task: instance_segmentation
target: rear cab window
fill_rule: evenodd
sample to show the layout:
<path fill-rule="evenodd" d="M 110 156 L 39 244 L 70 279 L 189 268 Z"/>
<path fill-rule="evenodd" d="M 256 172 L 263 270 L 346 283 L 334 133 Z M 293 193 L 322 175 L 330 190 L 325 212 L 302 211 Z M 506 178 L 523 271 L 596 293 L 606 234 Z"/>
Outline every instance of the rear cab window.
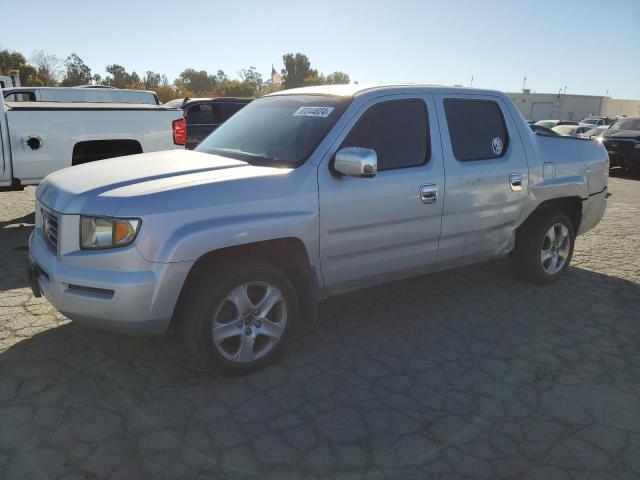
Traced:
<path fill-rule="evenodd" d="M 455 157 L 459 161 L 470 161 L 496 159 L 504 156 L 509 147 L 509 136 L 503 114 L 497 102 L 492 100 L 480 99 L 445 98 L 443 102 L 452 149 Z"/>
<path fill-rule="evenodd" d="M 381 102 L 369 108 L 360 118 L 342 143 L 341 148 L 348 147 L 355 147 L 368 148 L 376 151 L 379 171 L 419 166 L 427 163 L 430 156 L 429 121 L 425 102 L 420 99 L 408 99 Z"/>
<path fill-rule="evenodd" d="M 186 114 L 186 121 L 188 125 L 206 125 L 222 123 L 220 104 L 203 103 L 196 104 L 188 108 Z"/>

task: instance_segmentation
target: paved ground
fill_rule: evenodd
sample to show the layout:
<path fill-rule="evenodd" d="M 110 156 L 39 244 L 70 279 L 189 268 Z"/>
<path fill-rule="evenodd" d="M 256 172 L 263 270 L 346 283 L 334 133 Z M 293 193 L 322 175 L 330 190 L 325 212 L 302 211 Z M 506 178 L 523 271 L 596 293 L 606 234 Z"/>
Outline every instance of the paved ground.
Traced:
<path fill-rule="evenodd" d="M 318 327 L 300 329 L 286 357 L 278 364 L 245 378 L 221 378 L 193 370 L 180 342 L 174 338 L 132 338 L 96 331 L 66 321 L 44 301 L 31 297 L 22 269 L 26 240 L 32 224 L 33 190 L 0 196 L 0 477 L 10 479 L 67 478 L 239 478 L 306 479 L 332 477 L 343 479 L 405 478 L 410 479 L 502 478 L 555 479 L 638 479 L 640 472 L 640 180 L 618 178 L 611 181 L 612 196 L 605 219 L 596 230 L 578 240 L 572 269 L 560 283 L 544 289 L 513 281 L 506 261 L 472 267 L 379 287 L 329 300 L 322 305 Z"/>

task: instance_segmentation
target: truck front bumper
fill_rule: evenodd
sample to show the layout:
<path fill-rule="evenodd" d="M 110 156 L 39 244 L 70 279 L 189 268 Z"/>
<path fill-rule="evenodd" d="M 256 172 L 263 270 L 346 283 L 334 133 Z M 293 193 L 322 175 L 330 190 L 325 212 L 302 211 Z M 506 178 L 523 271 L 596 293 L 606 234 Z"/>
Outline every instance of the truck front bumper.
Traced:
<path fill-rule="evenodd" d="M 71 320 L 89 324 L 98 328 L 124 333 L 139 335 L 163 334 L 168 328 L 183 284 L 193 263 L 189 262 L 171 263 L 160 263 L 146 262 L 150 269 L 141 271 L 124 271 L 115 265 L 113 269 L 109 270 L 65 264 L 45 242 L 39 229 L 35 229 L 29 239 L 29 256 L 27 262 L 28 277 L 35 296 L 44 295 L 53 306 Z"/>

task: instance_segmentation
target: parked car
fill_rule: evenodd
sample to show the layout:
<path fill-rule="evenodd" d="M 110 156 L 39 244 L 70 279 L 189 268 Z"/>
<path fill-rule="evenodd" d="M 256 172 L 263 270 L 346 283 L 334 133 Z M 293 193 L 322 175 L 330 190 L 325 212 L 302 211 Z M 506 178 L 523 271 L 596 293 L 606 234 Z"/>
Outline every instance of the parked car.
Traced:
<path fill-rule="evenodd" d="M 580 121 L 580 125 L 595 127 L 598 126 L 607 126 L 612 124 L 613 120 L 607 117 L 599 116 L 590 116 Z"/>
<path fill-rule="evenodd" d="M 607 150 L 610 158 L 611 166 L 618 166 L 631 169 L 640 169 L 640 116 L 630 116 L 619 119 L 607 129 L 603 131 L 600 140 Z"/>
<path fill-rule="evenodd" d="M 187 130 L 187 136 L 186 149 L 194 149 L 201 141 L 238 111 L 253 100 L 248 98 L 219 97 L 217 98 L 190 98 L 172 100 L 163 105 L 174 108 L 182 108 L 185 114 Z"/>
<path fill-rule="evenodd" d="M 553 130 L 553 129 L 545 127 L 541 125 L 532 124 L 528 124 L 531 129 L 531 130 L 537 133 L 540 133 L 548 135 L 558 135 L 558 133 Z"/>
<path fill-rule="evenodd" d="M 583 137 L 594 139 L 602 135 L 602 132 L 608 128 L 610 127 L 608 126 L 598 126 L 596 127 L 591 127 L 593 128 L 586 127 L 589 128 L 578 136 Z"/>
<path fill-rule="evenodd" d="M 551 129 L 554 127 L 561 125 L 578 125 L 578 122 L 565 120 L 540 120 L 536 122 L 535 121 L 535 125 L 538 125 Z"/>
<path fill-rule="evenodd" d="M 37 185 L 47 174 L 66 167 L 113 157 L 176 148 L 184 148 L 185 128 L 181 110 L 152 105 L 34 102 L 6 102 L 0 95 L 0 190 L 21 190 L 26 185 Z M 125 161 L 134 162 L 133 158 Z"/>
<path fill-rule="evenodd" d="M 75 103 L 79 102 L 102 103 L 125 103 L 159 105 L 160 103 L 155 93 L 151 91 L 138 90 L 132 89 L 117 89 L 108 87 L 90 88 L 84 87 L 24 87 L 8 88 L 3 90 L 3 95 L 6 102 L 54 102 Z"/>
<path fill-rule="evenodd" d="M 569 136 L 581 136 L 585 132 L 593 129 L 592 126 L 568 125 L 562 124 L 551 129 L 560 135 Z"/>
<path fill-rule="evenodd" d="M 29 278 L 35 296 L 42 294 L 70 319 L 113 330 L 141 334 L 161 334 L 171 327 L 183 332 L 190 349 L 208 366 L 245 372 L 265 364 L 278 354 L 295 324 L 314 317 L 317 300 L 357 288 L 510 255 L 518 273 L 535 283 L 549 284 L 565 273 L 571 260 L 575 237 L 593 228 L 601 220 L 606 206 L 608 157 L 601 144 L 581 138 L 534 134 L 505 94 L 486 90 L 424 86 L 367 86 L 350 84 L 285 90 L 254 100 L 204 140 L 195 150 L 157 152 L 139 156 L 135 162 L 117 158 L 52 173 L 41 183 L 36 193 L 36 226 L 29 240 Z"/>

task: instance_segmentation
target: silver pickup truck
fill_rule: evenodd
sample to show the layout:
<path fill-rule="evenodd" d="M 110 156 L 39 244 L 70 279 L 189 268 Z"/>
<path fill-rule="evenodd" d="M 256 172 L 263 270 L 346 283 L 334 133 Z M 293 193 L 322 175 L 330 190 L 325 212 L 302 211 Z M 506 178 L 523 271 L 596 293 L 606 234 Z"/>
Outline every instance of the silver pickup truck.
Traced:
<path fill-rule="evenodd" d="M 29 277 L 35 295 L 42 293 L 68 318 L 108 329 L 137 334 L 161 334 L 174 326 L 184 331 L 189 347 L 207 366 L 244 372 L 262 365 L 278 354 L 294 324 L 314 317 L 318 299 L 375 284 L 510 255 L 518 273 L 528 279 L 546 285 L 567 271 L 576 236 L 596 226 L 605 212 L 609 162 L 604 146 L 591 140 L 534 133 L 505 95 L 496 91 L 412 85 L 376 86 L 346 85 L 302 88 L 280 92 L 251 102 L 192 151 L 165 151 L 77 166 L 48 175 L 36 191 L 36 227 L 30 238 Z"/>

